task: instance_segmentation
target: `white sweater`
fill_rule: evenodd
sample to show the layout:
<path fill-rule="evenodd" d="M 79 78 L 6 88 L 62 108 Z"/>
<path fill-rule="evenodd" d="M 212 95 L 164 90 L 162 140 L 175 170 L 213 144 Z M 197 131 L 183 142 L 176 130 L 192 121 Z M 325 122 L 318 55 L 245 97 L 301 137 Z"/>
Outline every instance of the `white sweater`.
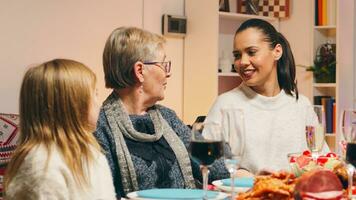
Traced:
<path fill-rule="evenodd" d="M 222 117 L 221 110 L 234 108 L 243 109 L 245 121 L 245 145 L 244 154 L 239 166 L 250 170 L 253 174 L 263 169 L 270 170 L 289 170 L 289 166 L 287 157 L 287 153 L 300 152 L 307 150 L 307 146 L 305 136 L 305 106 L 311 105 L 308 99 L 304 95 L 299 95 L 298 101 L 293 97 L 286 94 L 283 90 L 277 95 L 273 97 L 268 97 L 260 95 L 255 92 L 250 88 L 242 83 L 240 86 L 219 96 L 210 110 L 208 115 L 206 121 L 212 121 L 217 123 L 221 123 Z M 232 149 L 235 149 L 234 142 L 229 141 Z M 324 143 L 324 151 L 328 151 L 328 147 Z"/>
<path fill-rule="evenodd" d="M 90 166 L 87 173 L 92 185 L 82 190 L 77 185 L 69 169 L 63 159 L 57 148 L 53 148 L 48 164 L 48 169 L 45 171 L 45 167 L 47 159 L 47 152 L 43 145 L 31 150 L 24 160 L 15 176 L 10 183 L 6 193 L 6 200 L 18 200 L 22 199 L 31 200 L 106 200 L 112 200 L 116 199 L 111 173 L 106 159 L 104 155 L 96 150 L 93 149 L 95 161 Z"/>

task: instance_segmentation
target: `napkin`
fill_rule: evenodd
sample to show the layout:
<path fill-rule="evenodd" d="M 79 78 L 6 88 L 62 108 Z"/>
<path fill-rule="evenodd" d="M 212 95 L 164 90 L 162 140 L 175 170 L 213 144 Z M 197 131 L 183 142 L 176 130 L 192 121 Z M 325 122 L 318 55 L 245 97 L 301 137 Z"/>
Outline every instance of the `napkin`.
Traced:
<path fill-rule="evenodd" d="M 254 178 L 252 177 L 242 177 L 240 178 L 235 178 L 234 181 L 234 186 L 237 187 L 252 187 L 254 182 Z M 230 186 L 231 184 L 231 179 L 225 179 L 221 180 L 224 186 Z"/>
<path fill-rule="evenodd" d="M 204 192 L 203 190 L 193 189 L 170 189 L 166 188 L 168 189 L 153 189 L 138 191 L 137 193 L 138 197 L 146 198 L 159 199 L 202 199 Z M 207 191 L 207 195 L 209 199 L 213 199 L 220 193 L 212 191 Z"/>

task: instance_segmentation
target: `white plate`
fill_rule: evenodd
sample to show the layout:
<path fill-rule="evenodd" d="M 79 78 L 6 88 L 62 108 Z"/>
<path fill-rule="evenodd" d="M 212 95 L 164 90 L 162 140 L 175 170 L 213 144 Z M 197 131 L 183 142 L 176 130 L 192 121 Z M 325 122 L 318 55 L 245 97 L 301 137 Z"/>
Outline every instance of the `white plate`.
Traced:
<path fill-rule="evenodd" d="M 144 197 L 140 197 L 137 191 L 135 192 L 131 192 L 127 194 L 127 198 L 129 199 L 144 200 L 163 200 L 163 197 L 162 199 L 162 197 L 158 199 L 148 198 Z M 216 197 L 210 200 L 221 200 L 226 198 L 230 195 L 229 194 L 221 192 L 215 191 L 213 191 L 218 193 Z M 174 197 L 171 197 L 173 198 L 167 197 L 165 198 L 164 199 L 166 200 L 173 199 L 171 200 L 176 199 L 178 199 Z M 183 191 L 184 191 L 184 189 L 180 189 Z M 179 199 L 181 199 L 181 198 L 177 198 Z M 176 189 L 171 189 L 174 190 Z M 195 197 L 194 199 L 196 200 Z M 178 188 L 177 190 L 179 190 Z"/>
<path fill-rule="evenodd" d="M 220 180 L 215 180 L 217 181 L 213 181 L 212 184 L 218 188 L 220 190 L 227 192 L 231 192 L 231 186 L 227 186 L 222 184 L 224 183 Z M 249 187 L 234 187 L 234 191 L 240 193 L 240 192 L 244 192 L 248 190 L 249 189 L 251 188 Z"/>

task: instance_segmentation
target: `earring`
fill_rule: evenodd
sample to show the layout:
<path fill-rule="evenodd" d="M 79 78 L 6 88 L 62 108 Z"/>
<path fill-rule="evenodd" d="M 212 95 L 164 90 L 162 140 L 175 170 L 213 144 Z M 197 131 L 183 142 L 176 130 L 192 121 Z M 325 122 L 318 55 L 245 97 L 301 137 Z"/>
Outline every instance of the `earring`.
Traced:
<path fill-rule="evenodd" d="M 143 81 L 142 81 L 140 86 L 139 87 L 139 93 L 143 93 L 144 92 L 143 87 Z"/>

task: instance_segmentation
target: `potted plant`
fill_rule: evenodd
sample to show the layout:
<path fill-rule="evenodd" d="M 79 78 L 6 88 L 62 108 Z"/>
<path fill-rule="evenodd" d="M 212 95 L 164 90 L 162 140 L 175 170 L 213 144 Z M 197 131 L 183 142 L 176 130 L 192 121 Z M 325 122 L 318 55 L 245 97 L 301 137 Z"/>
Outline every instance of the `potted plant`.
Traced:
<path fill-rule="evenodd" d="M 314 76 L 315 83 L 335 83 L 336 81 L 336 60 L 325 62 L 324 58 L 322 58 L 319 54 L 314 60 L 314 65 L 310 66 L 308 66 L 306 70 L 308 71 L 312 71 Z"/>
<path fill-rule="evenodd" d="M 335 44 L 331 44 L 328 42 L 322 45 L 321 45 L 315 58 L 312 66 L 306 66 L 298 65 L 304 67 L 305 67 L 307 71 L 311 71 L 313 72 L 314 80 L 315 83 L 335 83 L 336 81 L 336 61 L 335 48 Z"/>

